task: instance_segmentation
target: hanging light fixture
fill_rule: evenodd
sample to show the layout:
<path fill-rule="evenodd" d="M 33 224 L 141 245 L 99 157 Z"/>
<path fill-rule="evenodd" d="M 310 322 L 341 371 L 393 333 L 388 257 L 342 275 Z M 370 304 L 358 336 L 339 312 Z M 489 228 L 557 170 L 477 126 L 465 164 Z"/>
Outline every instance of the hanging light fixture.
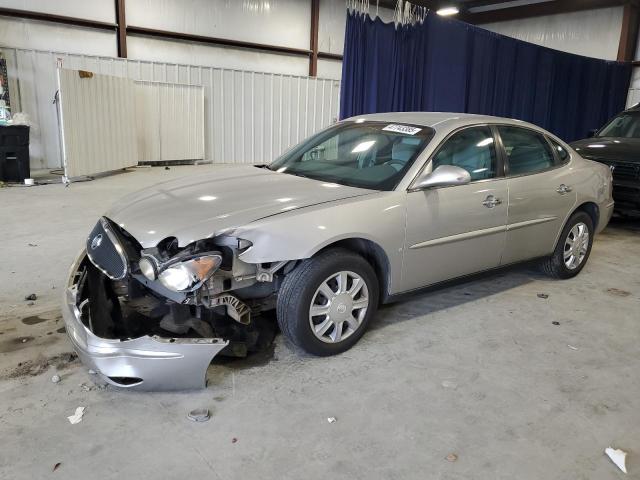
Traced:
<path fill-rule="evenodd" d="M 448 6 L 450 7 L 445 7 L 441 8 L 436 11 L 437 14 L 443 16 L 450 16 L 455 15 L 459 13 L 459 9 L 455 6 Z"/>

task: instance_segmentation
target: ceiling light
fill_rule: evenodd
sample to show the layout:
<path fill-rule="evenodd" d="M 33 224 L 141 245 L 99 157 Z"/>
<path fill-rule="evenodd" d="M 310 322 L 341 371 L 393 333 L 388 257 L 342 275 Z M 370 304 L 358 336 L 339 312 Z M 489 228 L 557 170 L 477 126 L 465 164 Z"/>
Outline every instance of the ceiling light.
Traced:
<path fill-rule="evenodd" d="M 456 7 L 451 6 L 453 7 L 447 7 L 439 9 L 436 13 L 439 15 L 444 16 L 448 16 L 455 15 L 459 13 L 459 9 Z"/>

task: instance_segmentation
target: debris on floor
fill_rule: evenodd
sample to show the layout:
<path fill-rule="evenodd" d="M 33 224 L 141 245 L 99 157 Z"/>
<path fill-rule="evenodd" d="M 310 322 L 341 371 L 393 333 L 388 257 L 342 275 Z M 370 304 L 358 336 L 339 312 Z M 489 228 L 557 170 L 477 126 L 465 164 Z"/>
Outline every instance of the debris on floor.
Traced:
<path fill-rule="evenodd" d="M 632 294 L 628 291 L 616 288 L 609 288 L 605 291 L 608 293 L 615 296 L 624 297 L 631 295 Z"/>
<path fill-rule="evenodd" d="M 445 380 L 440 384 L 445 388 L 456 389 L 458 385 L 457 384 L 456 382 L 449 380 Z"/>
<path fill-rule="evenodd" d="M 34 243 L 28 243 L 28 246 L 33 247 L 37 247 L 38 245 Z"/>
<path fill-rule="evenodd" d="M 545 293 L 538 293 L 537 296 L 539 298 L 545 299 L 549 298 L 549 295 Z"/>
<path fill-rule="evenodd" d="M 52 471 L 53 472 L 54 472 L 60 467 L 61 463 L 62 462 L 58 462 L 53 466 Z"/>
<path fill-rule="evenodd" d="M 204 422 L 209 420 L 210 418 L 210 413 L 208 409 L 194 409 L 186 416 L 191 420 L 195 422 Z"/>
<path fill-rule="evenodd" d="M 233 443 L 237 443 L 238 439 L 235 437 L 233 437 L 231 441 Z"/>
<path fill-rule="evenodd" d="M 40 356 L 34 360 L 28 360 L 23 362 L 19 362 L 15 368 L 5 375 L 0 375 L 0 380 L 7 379 L 13 379 L 31 376 L 37 376 L 44 373 L 51 367 L 55 367 L 58 372 L 73 365 L 74 365 L 77 360 L 77 354 L 72 352 L 68 352 L 48 357 Z"/>
<path fill-rule="evenodd" d="M 25 296 L 25 301 L 35 301 L 37 299 L 37 295 L 34 293 L 28 294 L 30 295 Z"/>
<path fill-rule="evenodd" d="M 552 324 L 557 326 L 560 325 L 560 322 L 556 321 L 552 321 Z"/>
<path fill-rule="evenodd" d="M 327 420 L 330 423 L 335 423 L 337 421 L 336 417 L 328 417 Z"/>
<path fill-rule="evenodd" d="M 577 347 L 570 345 L 568 345 L 566 346 L 572 350 L 577 351 L 578 349 Z"/>
<path fill-rule="evenodd" d="M 85 408 L 84 406 L 79 406 L 81 407 L 77 407 L 75 413 L 72 415 L 67 417 L 70 423 L 73 425 L 81 422 L 84 414 Z"/>
<path fill-rule="evenodd" d="M 58 383 L 62 380 L 61 379 L 59 375 L 53 375 L 51 379 L 52 382 L 54 383 Z"/>
<path fill-rule="evenodd" d="M 609 447 L 605 449 L 606 455 L 611 459 L 613 463 L 617 466 L 625 473 L 627 473 L 625 462 L 627 453 L 620 449 L 616 449 Z"/>
<path fill-rule="evenodd" d="M 455 462 L 458 458 L 457 454 L 453 453 L 450 453 L 445 457 L 447 461 L 451 462 Z"/>

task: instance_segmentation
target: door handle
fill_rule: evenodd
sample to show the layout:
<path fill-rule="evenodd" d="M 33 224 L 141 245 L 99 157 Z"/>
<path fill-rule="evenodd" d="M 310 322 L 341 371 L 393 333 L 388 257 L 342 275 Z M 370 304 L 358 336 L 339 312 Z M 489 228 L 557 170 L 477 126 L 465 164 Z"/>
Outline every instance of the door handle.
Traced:
<path fill-rule="evenodd" d="M 502 200 L 492 195 L 490 195 L 486 197 L 486 198 L 482 203 L 485 207 L 489 208 L 493 208 L 498 205 L 502 204 Z"/>
<path fill-rule="evenodd" d="M 560 194 L 563 195 L 572 191 L 572 188 L 564 184 L 560 184 L 556 191 Z"/>

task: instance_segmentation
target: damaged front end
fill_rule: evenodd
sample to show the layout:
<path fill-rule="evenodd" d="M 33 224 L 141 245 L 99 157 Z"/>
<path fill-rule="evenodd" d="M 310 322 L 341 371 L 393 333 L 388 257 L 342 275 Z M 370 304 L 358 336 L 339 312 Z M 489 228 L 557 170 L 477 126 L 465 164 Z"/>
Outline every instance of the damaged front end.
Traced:
<path fill-rule="evenodd" d="M 82 362 L 114 386 L 147 390 L 182 390 L 205 387 L 207 367 L 216 355 L 244 356 L 271 343 L 275 330 L 274 321 L 259 313 L 274 308 L 277 289 L 288 262 L 256 265 L 243 262 L 237 257 L 251 245 L 247 242 L 224 236 L 196 241 L 182 248 L 173 236 L 162 240 L 156 247 L 143 249 L 131 235 L 106 217 L 102 217 L 88 238 L 86 249 L 81 252 L 72 268 L 63 308 L 67 332 Z"/>

